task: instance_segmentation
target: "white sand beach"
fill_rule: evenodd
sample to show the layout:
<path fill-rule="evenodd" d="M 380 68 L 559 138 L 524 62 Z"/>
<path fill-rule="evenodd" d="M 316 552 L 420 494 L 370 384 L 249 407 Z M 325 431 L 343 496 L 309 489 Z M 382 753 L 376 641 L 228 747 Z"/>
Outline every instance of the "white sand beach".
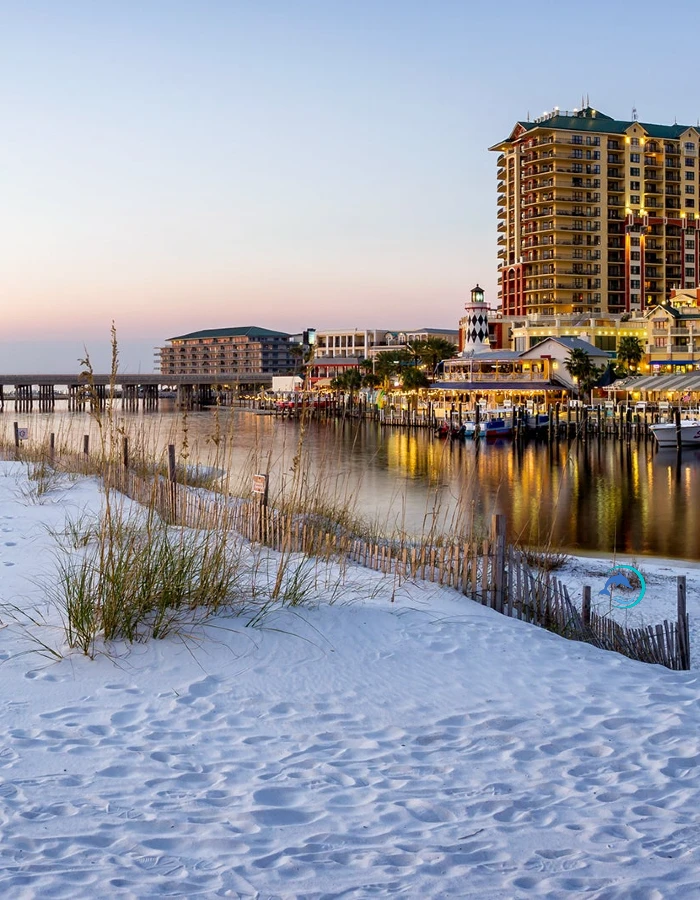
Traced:
<path fill-rule="evenodd" d="M 572 897 L 695 900 L 700 894 L 700 686 L 698 671 L 674 672 L 575 643 L 484 608 L 447 589 L 421 584 L 403 584 L 392 603 L 393 582 L 374 572 L 351 568 L 347 586 L 332 604 L 321 594 L 301 609 L 280 609 L 253 629 L 242 619 L 222 616 L 183 635 L 137 645 L 115 644 L 92 660 L 66 647 L 58 611 L 46 605 L 46 579 L 55 578 L 57 546 L 48 529 L 63 529 L 66 516 L 101 508 L 97 482 L 68 479 L 40 498 L 31 496 L 23 465 L 3 462 L 0 466 L 0 676 L 0 896 L 11 898 L 152 897 L 316 898 L 551 898 Z M 700 571 L 690 566 L 640 560 L 650 585 L 642 614 L 651 622 L 674 615 L 676 573 L 687 573 L 694 665 L 698 665 L 697 617 Z M 590 582 L 596 596 L 610 561 L 572 560 L 564 574 L 573 591 Z M 62 652 L 58 661 L 40 653 L 32 634 Z M 38 626 L 19 625 L 20 610 L 30 611 Z"/>

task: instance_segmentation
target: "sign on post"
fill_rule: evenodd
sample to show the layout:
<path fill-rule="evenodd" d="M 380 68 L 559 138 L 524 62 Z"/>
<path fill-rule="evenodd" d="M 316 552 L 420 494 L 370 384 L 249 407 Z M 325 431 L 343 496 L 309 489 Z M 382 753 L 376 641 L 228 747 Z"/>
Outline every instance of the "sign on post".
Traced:
<path fill-rule="evenodd" d="M 267 500 L 267 476 L 264 474 L 254 474 L 252 477 L 252 493 L 255 495 L 265 504 Z"/>
<path fill-rule="evenodd" d="M 20 441 L 29 439 L 29 428 L 27 427 L 17 428 L 17 436 Z"/>

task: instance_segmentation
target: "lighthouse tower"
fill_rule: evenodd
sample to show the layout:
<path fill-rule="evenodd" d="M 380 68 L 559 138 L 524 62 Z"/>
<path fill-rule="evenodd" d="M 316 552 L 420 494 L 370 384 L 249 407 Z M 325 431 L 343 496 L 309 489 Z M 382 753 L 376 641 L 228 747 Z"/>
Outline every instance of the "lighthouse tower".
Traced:
<path fill-rule="evenodd" d="M 484 299 L 484 290 L 477 284 L 471 291 L 470 301 L 465 304 L 466 315 L 460 322 L 460 326 L 462 341 L 462 355 L 471 355 L 475 352 L 481 351 L 489 348 L 488 308 Z"/>

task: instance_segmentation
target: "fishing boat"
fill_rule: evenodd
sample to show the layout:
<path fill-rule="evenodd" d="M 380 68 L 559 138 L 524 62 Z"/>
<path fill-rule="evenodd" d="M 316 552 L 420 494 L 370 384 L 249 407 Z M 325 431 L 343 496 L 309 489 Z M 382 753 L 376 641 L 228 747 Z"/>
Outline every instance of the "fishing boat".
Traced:
<path fill-rule="evenodd" d="M 435 434 L 440 438 L 446 438 L 451 432 L 451 427 L 450 423 L 445 419 L 435 430 Z"/>
<path fill-rule="evenodd" d="M 466 420 L 457 425 L 458 424 L 453 425 L 450 435 L 453 440 L 473 439 L 475 436 L 477 427 L 475 422 L 470 420 Z"/>
<path fill-rule="evenodd" d="M 492 418 L 485 423 L 484 430 L 485 436 L 488 438 L 512 436 L 513 432 L 512 422 L 508 422 L 503 418 Z"/>
<path fill-rule="evenodd" d="M 672 448 L 677 447 L 678 439 L 678 431 L 676 423 L 667 423 L 665 424 L 657 424 L 651 426 L 651 432 L 656 439 L 659 448 Z M 682 446 L 700 446 L 700 421 L 696 420 L 683 420 L 680 424 L 680 438 Z"/>

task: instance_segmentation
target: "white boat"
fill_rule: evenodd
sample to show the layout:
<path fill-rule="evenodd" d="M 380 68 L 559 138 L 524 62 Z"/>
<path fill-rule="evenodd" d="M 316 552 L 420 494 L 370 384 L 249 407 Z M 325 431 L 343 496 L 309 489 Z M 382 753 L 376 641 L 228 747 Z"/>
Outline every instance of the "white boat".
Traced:
<path fill-rule="evenodd" d="M 650 429 L 657 441 L 659 448 L 673 448 L 677 447 L 677 425 L 674 423 L 652 425 Z M 700 421 L 696 420 L 684 420 L 680 422 L 681 440 L 681 444 L 684 446 L 700 445 Z"/>

